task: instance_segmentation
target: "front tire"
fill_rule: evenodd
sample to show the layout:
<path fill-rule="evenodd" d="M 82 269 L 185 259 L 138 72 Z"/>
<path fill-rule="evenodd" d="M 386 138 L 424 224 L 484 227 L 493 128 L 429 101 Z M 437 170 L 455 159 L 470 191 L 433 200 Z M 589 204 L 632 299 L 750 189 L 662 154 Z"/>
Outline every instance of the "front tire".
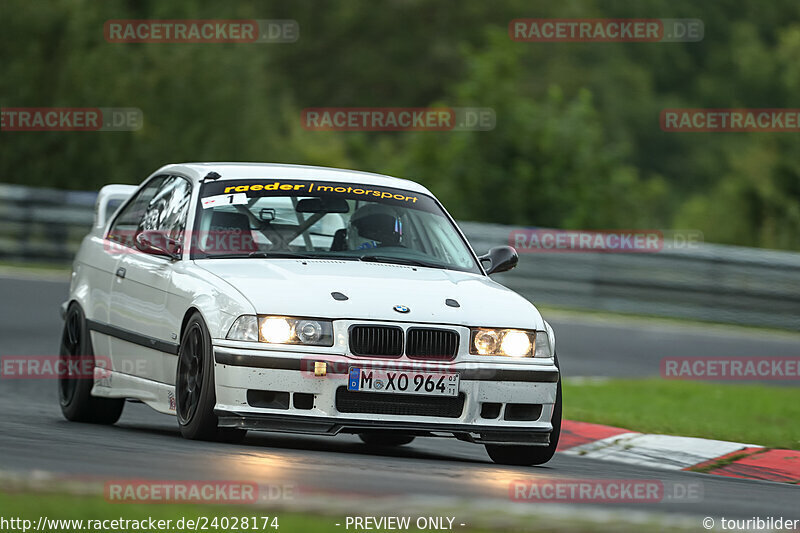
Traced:
<path fill-rule="evenodd" d="M 216 402 L 213 353 L 210 335 L 203 319 L 199 312 L 195 312 L 188 321 L 179 349 L 176 379 L 176 411 L 181 435 L 186 439 L 231 442 L 241 442 L 246 435 L 246 431 L 233 428 L 218 428 L 218 417 L 213 413 Z"/>
<path fill-rule="evenodd" d="M 488 454 L 495 463 L 513 466 L 529 466 L 545 464 L 552 458 L 556 451 L 560 435 L 562 416 L 562 394 L 561 377 L 559 376 L 553 414 L 551 420 L 553 428 L 550 437 L 550 443 L 545 447 L 539 446 L 486 444 L 485 447 Z M 558 362 L 556 357 L 556 367 Z"/>
<path fill-rule="evenodd" d="M 93 397 L 91 391 L 94 384 L 94 371 L 95 363 L 93 349 L 84 313 L 78 303 L 72 303 L 67 310 L 61 341 L 59 356 L 62 368 L 69 369 L 75 367 L 69 363 L 77 363 L 79 369 L 91 369 L 92 375 L 72 374 L 67 370 L 66 374 L 59 376 L 58 386 L 60 406 L 63 416 L 69 421 L 109 425 L 114 424 L 121 416 L 124 406 L 124 399 L 117 399 Z"/>

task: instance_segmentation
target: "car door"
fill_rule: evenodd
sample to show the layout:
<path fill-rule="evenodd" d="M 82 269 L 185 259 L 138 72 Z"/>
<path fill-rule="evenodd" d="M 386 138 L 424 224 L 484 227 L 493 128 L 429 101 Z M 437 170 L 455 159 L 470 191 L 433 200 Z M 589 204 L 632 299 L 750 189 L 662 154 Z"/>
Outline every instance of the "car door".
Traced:
<path fill-rule="evenodd" d="M 103 314 L 94 314 L 100 322 L 93 325 L 93 340 L 96 352 L 101 347 L 100 353 L 106 356 L 111 356 L 111 344 L 115 341 L 119 332 L 111 317 L 111 293 L 118 280 L 118 272 L 117 268 L 123 258 L 135 252 L 133 239 L 137 228 L 150 202 L 166 178 L 166 175 L 152 178 L 142 185 L 115 217 L 111 224 L 103 242 L 103 256 L 90 258 L 91 268 L 107 272 L 107 280 L 103 278 L 103 285 L 102 289 L 105 293 Z M 112 357 L 112 368 L 121 373 L 124 369 L 115 365 Z"/>
<path fill-rule="evenodd" d="M 167 304 L 167 296 L 176 258 L 139 251 L 135 245 L 136 235 L 143 231 L 153 231 L 180 243 L 185 230 L 192 190 L 191 182 L 184 177 L 168 176 L 163 179 L 155 193 L 141 212 L 134 230 L 130 231 L 133 242 L 131 253 L 121 255 L 117 266 L 115 281 L 111 290 L 110 321 L 119 332 L 111 341 L 111 356 L 115 370 L 150 380 L 171 384 L 174 380 L 174 359 L 177 353 L 178 342 L 177 338 L 181 317 L 170 316 Z"/>

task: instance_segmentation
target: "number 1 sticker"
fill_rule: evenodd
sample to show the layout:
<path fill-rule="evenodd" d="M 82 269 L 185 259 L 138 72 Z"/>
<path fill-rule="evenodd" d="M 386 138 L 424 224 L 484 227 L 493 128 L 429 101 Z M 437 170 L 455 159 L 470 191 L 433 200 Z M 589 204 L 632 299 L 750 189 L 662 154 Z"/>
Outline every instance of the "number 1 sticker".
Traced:
<path fill-rule="evenodd" d="M 244 193 L 235 193 L 233 194 L 226 194 L 207 197 L 201 200 L 203 209 L 206 209 L 226 205 L 241 205 L 247 203 L 247 195 Z"/>

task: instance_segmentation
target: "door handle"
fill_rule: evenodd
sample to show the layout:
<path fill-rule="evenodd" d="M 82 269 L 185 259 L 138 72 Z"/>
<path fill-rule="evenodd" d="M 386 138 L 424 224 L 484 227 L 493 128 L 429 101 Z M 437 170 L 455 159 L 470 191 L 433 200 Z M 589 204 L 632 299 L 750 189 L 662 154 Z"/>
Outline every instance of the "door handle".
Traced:
<path fill-rule="evenodd" d="M 119 278 L 120 278 L 124 279 L 126 275 L 126 269 L 123 267 L 119 267 L 116 272 L 116 276 Z"/>

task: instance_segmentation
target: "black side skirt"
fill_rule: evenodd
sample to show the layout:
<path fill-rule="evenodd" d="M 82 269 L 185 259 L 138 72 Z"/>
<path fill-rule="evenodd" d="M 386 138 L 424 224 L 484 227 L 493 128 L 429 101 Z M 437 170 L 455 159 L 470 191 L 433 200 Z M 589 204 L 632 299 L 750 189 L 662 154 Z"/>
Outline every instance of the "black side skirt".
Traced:
<path fill-rule="evenodd" d="M 179 350 L 179 344 L 160 340 L 108 324 L 92 320 L 87 320 L 87 325 L 90 330 L 107 335 L 148 348 L 173 355 L 177 355 Z"/>

